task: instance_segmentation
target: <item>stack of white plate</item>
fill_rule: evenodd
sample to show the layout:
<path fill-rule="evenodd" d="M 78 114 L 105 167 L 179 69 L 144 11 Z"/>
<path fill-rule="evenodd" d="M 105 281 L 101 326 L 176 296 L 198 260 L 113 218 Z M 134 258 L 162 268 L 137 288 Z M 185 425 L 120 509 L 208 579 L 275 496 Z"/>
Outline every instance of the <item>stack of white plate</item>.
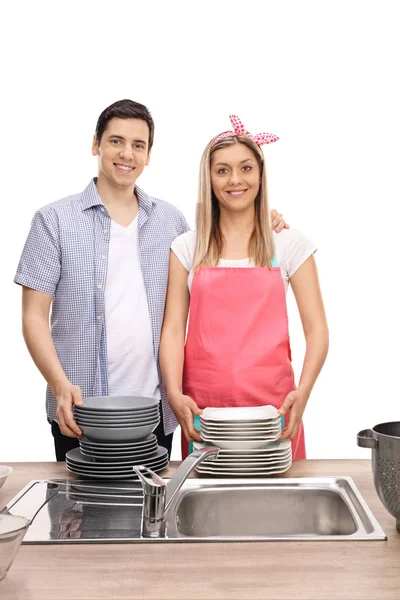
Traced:
<path fill-rule="evenodd" d="M 108 396 L 106 397 L 98 397 L 86 398 L 83 405 L 75 407 L 75 419 L 86 438 L 96 442 L 130 442 L 142 440 L 151 434 L 156 428 L 160 421 L 159 406 L 159 399 L 129 396 Z"/>
<path fill-rule="evenodd" d="M 85 398 L 83 406 L 75 407 L 75 419 L 85 436 L 79 440 L 80 448 L 69 451 L 66 455 L 67 470 L 81 476 L 104 479 L 138 479 L 132 467 L 138 465 L 144 465 L 157 472 L 166 467 L 168 463 L 168 453 L 166 449 L 157 445 L 157 438 L 153 433 L 160 421 L 159 400 L 151 398 L 122 396 Z"/>
<path fill-rule="evenodd" d="M 260 475 L 264 476 L 273 475 L 287 471 L 290 467 L 292 462 L 291 442 L 287 440 L 278 441 L 281 434 L 281 417 L 275 407 L 269 406 L 221 408 L 205 408 L 200 418 L 200 432 L 205 445 L 214 445 L 221 449 L 216 461 L 205 460 L 196 468 L 199 473 L 222 475 L 253 476 Z M 195 448 L 202 446 L 196 443 Z"/>
<path fill-rule="evenodd" d="M 244 477 L 263 476 L 270 476 L 282 473 L 288 470 L 292 463 L 291 441 L 287 440 L 283 440 L 265 444 L 264 447 L 256 449 L 221 449 L 219 453 L 218 457 L 215 461 L 205 460 L 195 468 L 200 473 L 211 474 L 218 476 L 240 476 Z M 207 444 L 202 444 L 194 441 L 194 448 L 198 449 Z"/>
<path fill-rule="evenodd" d="M 259 448 L 269 442 L 279 439 L 281 432 L 281 417 L 275 407 L 269 405 L 267 406 L 223 408 L 205 408 L 200 418 L 200 426 L 201 436 L 203 440 L 221 448 L 228 449 L 243 448 L 241 449 Z"/>

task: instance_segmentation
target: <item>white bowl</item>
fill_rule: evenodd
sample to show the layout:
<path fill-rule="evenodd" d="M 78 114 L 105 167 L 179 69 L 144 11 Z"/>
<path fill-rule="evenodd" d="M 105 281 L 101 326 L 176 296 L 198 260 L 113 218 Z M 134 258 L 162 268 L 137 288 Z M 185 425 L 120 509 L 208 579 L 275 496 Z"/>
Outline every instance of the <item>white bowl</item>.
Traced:
<path fill-rule="evenodd" d="M 13 470 L 11 467 L 3 465 L 0 465 L 0 489 L 4 484 L 5 482 L 8 477 L 13 471 Z"/>
<path fill-rule="evenodd" d="M 0 581 L 4 579 L 17 553 L 30 522 L 28 518 L 6 514 L 0 514 Z"/>

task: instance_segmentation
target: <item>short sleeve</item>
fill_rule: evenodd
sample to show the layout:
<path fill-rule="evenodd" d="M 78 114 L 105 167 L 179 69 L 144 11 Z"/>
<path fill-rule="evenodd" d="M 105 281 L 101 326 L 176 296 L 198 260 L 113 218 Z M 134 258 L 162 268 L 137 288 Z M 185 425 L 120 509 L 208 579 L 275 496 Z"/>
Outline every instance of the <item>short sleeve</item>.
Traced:
<path fill-rule="evenodd" d="M 186 233 L 186 232 L 190 231 L 190 228 L 183 214 L 181 212 L 181 227 L 180 234 Z"/>
<path fill-rule="evenodd" d="M 192 266 L 194 253 L 195 243 L 195 235 L 193 231 L 189 231 L 179 236 L 172 242 L 171 249 L 188 272 L 190 272 Z"/>
<path fill-rule="evenodd" d="M 291 228 L 286 229 L 279 233 L 274 233 L 274 239 L 276 255 L 278 261 L 285 278 L 290 279 L 305 261 L 313 254 L 317 251 L 316 245 L 297 230 Z"/>
<path fill-rule="evenodd" d="M 15 283 L 43 292 L 54 295 L 58 283 L 60 278 L 61 268 L 61 253 L 59 244 L 58 225 L 56 214 L 52 209 L 45 212 L 39 211 L 34 216 L 28 236 L 22 253 L 14 280 Z"/>

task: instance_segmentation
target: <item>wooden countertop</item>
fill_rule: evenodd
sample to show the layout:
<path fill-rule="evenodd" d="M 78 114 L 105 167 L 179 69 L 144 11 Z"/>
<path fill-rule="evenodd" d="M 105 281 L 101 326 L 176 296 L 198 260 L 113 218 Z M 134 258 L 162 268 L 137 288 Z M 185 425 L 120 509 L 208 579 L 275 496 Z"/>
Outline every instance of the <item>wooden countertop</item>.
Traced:
<path fill-rule="evenodd" d="M 299 542 L 131 544 L 29 545 L 21 547 L 7 576 L 0 586 L 0 600 L 64 600 L 213 599 L 246 599 L 319 600 L 332 599 L 354 600 L 359 599 L 400 600 L 400 534 L 396 532 L 395 521 L 384 508 L 374 491 L 370 460 L 308 460 L 295 462 L 286 476 L 351 476 L 388 538 L 386 542 Z M 70 477 L 63 463 L 15 463 L 11 465 L 15 470 L 0 490 L 0 507 L 5 506 L 31 479 L 64 478 Z M 166 477 L 171 475 L 177 463 L 171 463 L 171 467 L 161 474 Z"/>

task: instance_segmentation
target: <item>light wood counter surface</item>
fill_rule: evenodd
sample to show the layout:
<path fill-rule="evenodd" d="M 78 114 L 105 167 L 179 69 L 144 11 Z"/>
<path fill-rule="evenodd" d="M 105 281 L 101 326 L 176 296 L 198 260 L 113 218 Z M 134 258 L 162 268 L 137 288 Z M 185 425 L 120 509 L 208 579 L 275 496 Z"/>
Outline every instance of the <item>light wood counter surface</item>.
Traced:
<path fill-rule="evenodd" d="M 7 576 L 0 586 L 0 600 L 76 600 L 203 599 L 218 600 L 222 599 L 343 600 L 400 600 L 400 534 L 396 532 L 395 521 L 384 508 L 374 490 L 370 460 L 298 460 L 285 475 L 289 477 L 310 476 L 351 476 L 371 510 L 388 537 L 387 541 L 363 542 L 267 542 L 245 543 L 164 543 L 29 545 L 21 547 Z M 5 506 L 31 479 L 70 478 L 64 463 L 10 463 L 14 470 L 0 491 L 0 507 Z M 160 475 L 167 477 L 171 475 L 177 463 L 173 463 Z"/>

